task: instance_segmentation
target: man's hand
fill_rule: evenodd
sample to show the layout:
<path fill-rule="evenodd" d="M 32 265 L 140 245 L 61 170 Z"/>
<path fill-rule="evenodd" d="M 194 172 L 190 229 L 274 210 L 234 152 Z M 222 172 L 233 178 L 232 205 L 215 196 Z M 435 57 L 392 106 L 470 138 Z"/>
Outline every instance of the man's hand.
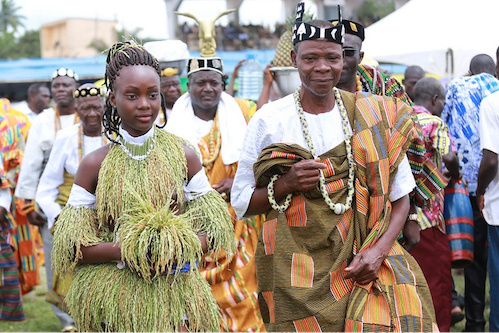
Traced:
<path fill-rule="evenodd" d="M 484 208 L 484 195 L 478 195 L 478 193 L 476 198 L 478 206 L 478 207 L 483 217 L 483 213 L 482 211 Z"/>
<path fill-rule="evenodd" d="M 293 191 L 307 192 L 313 189 L 317 186 L 319 180 L 320 170 L 326 168 L 326 164 L 321 163 L 319 159 L 313 160 L 305 160 L 295 163 L 286 174 L 281 177 L 282 180 L 290 190 L 288 193 L 295 192 Z"/>
<path fill-rule="evenodd" d="M 400 244 L 408 251 L 409 251 L 420 242 L 420 228 L 418 222 L 413 220 L 407 220 L 404 226 L 403 231 L 403 236 L 401 240 L 400 238 Z"/>
<path fill-rule="evenodd" d="M 270 69 L 274 66 L 271 64 L 267 64 L 263 72 L 264 76 L 264 82 L 272 83 L 273 79 L 272 71 Z"/>
<path fill-rule="evenodd" d="M 35 211 L 31 211 L 26 215 L 27 217 L 28 222 L 33 225 L 41 227 L 42 226 L 47 222 L 47 219 L 42 215 Z"/>
<path fill-rule="evenodd" d="M 4 207 L 0 206 L 0 225 L 4 227 L 5 229 L 8 225 L 7 215 L 7 211 Z"/>
<path fill-rule="evenodd" d="M 376 279 L 381 265 L 386 256 L 378 251 L 373 247 L 358 253 L 347 268 L 345 268 L 345 279 L 351 278 L 355 282 L 361 285 L 365 285 Z"/>
<path fill-rule="evenodd" d="M 222 197 L 225 201 L 230 202 L 230 198 L 231 190 L 234 178 L 224 178 L 226 179 L 222 179 L 219 183 L 212 185 L 212 188 L 219 192 L 222 196 Z"/>
<path fill-rule="evenodd" d="M 234 77 L 238 77 L 238 73 L 239 69 L 243 64 L 246 60 L 247 59 L 243 59 L 238 62 L 234 68 L 232 76 L 233 75 Z"/>

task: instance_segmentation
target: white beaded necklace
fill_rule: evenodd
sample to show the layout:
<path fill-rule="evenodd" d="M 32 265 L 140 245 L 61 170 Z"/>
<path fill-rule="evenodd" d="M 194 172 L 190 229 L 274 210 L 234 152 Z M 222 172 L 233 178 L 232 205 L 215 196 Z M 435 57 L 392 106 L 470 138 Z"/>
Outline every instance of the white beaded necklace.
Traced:
<path fill-rule="evenodd" d="M 346 210 L 350 209 L 353 201 L 355 172 L 351 141 L 351 136 L 349 132 L 349 125 L 347 112 L 342 101 L 341 96 L 337 88 L 335 86 L 333 89 L 342 120 L 342 125 L 345 138 L 345 144 L 347 152 L 347 157 L 349 170 L 347 183 L 348 193 L 345 204 L 339 203 L 333 203 L 327 192 L 325 179 L 322 169 L 320 172 L 319 189 L 328 207 L 338 215 L 343 214 Z M 300 87 L 298 87 L 294 94 L 295 103 L 305 139 L 314 158 L 317 158 L 314 146 L 310 135 L 308 131 L 308 126 L 303 108 L 300 101 Z M 292 198 L 292 193 L 289 193 L 286 197 L 283 205 L 278 204 L 274 197 L 274 183 L 280 177 L 277 174 L 272 176 L 267 188 L 269 201 L 273 209 L 274 209 L 281 213 L 288 209 Z"/>
<path fill-rule="evenodd" d="M 125 140 L 122 136 L 118 136 L 117 141 L 119 142 L 120 146 L 127 155 L 131 158 L 135 160 L 140 161 L 146 159 L 150 154 L 153 150 L 155 144 L 156 138 L 156 132 L 154 129 L 154 133 L 142 144 L 132 144 Z"/>

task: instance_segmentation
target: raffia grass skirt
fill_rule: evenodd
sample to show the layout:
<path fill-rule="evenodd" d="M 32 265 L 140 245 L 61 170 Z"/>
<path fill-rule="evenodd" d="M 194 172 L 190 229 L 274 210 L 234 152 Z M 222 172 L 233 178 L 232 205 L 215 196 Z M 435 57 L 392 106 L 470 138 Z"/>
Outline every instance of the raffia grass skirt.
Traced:
<path fill-rule="evenodd" d="M 179 330 L 181 326 L 187 326 L 190 331 L 220 331 L 220 317 L 219 310 L 208 283 L 197 270 L 186 273 L 165 275 L 154 278 L 149 282 L 145 280 L 128 268 L 118 269 L 114 263 L 83 265 L 77 271 L 66 298 L 66 302 L 71 315 L 81 331 L 171 332 Z"/>

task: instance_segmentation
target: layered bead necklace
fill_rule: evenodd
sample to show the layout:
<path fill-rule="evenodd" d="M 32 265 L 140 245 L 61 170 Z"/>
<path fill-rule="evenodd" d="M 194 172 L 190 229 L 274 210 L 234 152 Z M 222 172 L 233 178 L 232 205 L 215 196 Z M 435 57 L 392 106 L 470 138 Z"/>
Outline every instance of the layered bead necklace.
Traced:
<path fill-rule="evenodd" d="M 127 141 L 120 135 L 117 138 L 118 143 L 119 141 L 120 146 L 127 155 L 131 158 L 135 160 L 140 161 L 146 159 L 150 155 L 153 150 L 156 140 L 156 131 L 154 128 L 154 134 L 147 138 L 143 144 L 134 144 Z"/>
<path fill-rule="evenodd" d="M 221 135 L 218 126 L 218 111 L 213 120 L 213 124 L 211 128 L 207 138 L 208 148 L 208 156 L 202 159 L 202 163 L 205 168 L 209 171 L 212 167 L 214 162 L 217 158 L 220 152 L 221 146 Z"/>
<path fill-rule="evenodd" d="M 347 184 L 348 192 L 345 204 L 332 202 L 327 191 L 325 177 L 322 170 L 320 170 L 320 174 L 319 187 L 321 194 L 329 208 L 335 213 L 339 215 L 343 214 L 346 210 L 350 209 L 353 201 L 355 172 L 354 165 L 354 161 L 351 142 L 351 136 L 349 130 L 349 124 L 347 112 L 342 101 L 341 96 L 337 88 L 335 86 L 333 90 L 342 119 L 343 132 L 345 136 L 345 144 L 347 153 L 348 167 L 348 179 Z M 303 108 L 300 101 L 300 92 L 301 88 L 299 87 L 294 94 L 294 98 L 304 137 L 312 155 L 317 158 L 312 139 L 308 130 L 308 126 Z M 292 193 L 289 193 L 286 197 L 283 205 L 278 204 L 274 197 L 274 183 L 280 177 L 277 174 L 272 176 L 267 188 L 268 192 L 268 198 L 272 208 L 282 213 L 288 209 L 291 203 Z"/>

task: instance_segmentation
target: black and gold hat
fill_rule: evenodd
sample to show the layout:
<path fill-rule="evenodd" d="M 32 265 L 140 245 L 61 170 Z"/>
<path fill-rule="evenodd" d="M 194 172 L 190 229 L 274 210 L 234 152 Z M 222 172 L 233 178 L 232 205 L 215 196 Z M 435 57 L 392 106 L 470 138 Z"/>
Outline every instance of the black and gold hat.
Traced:
<path fill-rule="evenodd" d="M 77 81 L 79 80 L 79 78 L 76 72 L 75 72 L 71 69 L 69 69 L 61 67 L 54 71 L 51 77 L 51 81 L 58 77 L 65 76 L 72 78 Z"/>
<path fill-rule="evenodd" d="M 96 96 L 100 96 L 100 97 L 104 96 L 105 92 L 105 91 L 102 87 L 100 88 L 96 86 L 82 86 L 73 91 L 73 97 L 75 98 L 79 98 Z"/>
<path fill-rule="evenodd" d="M 357 36 L 363 41 L 364 41 L 365 37 L 365 28 L 359 23 L 353 21 L 347 20 L 342 20 L 341 22 L 343 25 L 345 29 L 345 33 Z M 331 23 L 336 26 L 338 24 L 338 20 L 331 20 Z"/>
<path fill-rule="evenodd" d="M 294 46 L 298 43 L 306 40 L 321 39 L 325 39 L 339 44 L 343 44 L 344 28 L 342 24 L 337 24 L 333 27 L 327 28 L 321 27 L 317 27 L 308 23 L 303 22 L 304 8 L 304 2 L 300 2 L 297 6 L 296 17 L 292 32 L 293 32 L 292 40 Z M 339 21 L 341 23 L 341 17 L 340 8 L 338 5 Z"/>
<path fill-rule="evenodd" d="M 188 60 L 187 68 L 188 76 L 193 73 L 204 70 L 209 70 L 214 71 L 224 76 L 223 67 L 223 63 L 220 57 L 198 57 L 196 58 L 192 58 Z"/>

